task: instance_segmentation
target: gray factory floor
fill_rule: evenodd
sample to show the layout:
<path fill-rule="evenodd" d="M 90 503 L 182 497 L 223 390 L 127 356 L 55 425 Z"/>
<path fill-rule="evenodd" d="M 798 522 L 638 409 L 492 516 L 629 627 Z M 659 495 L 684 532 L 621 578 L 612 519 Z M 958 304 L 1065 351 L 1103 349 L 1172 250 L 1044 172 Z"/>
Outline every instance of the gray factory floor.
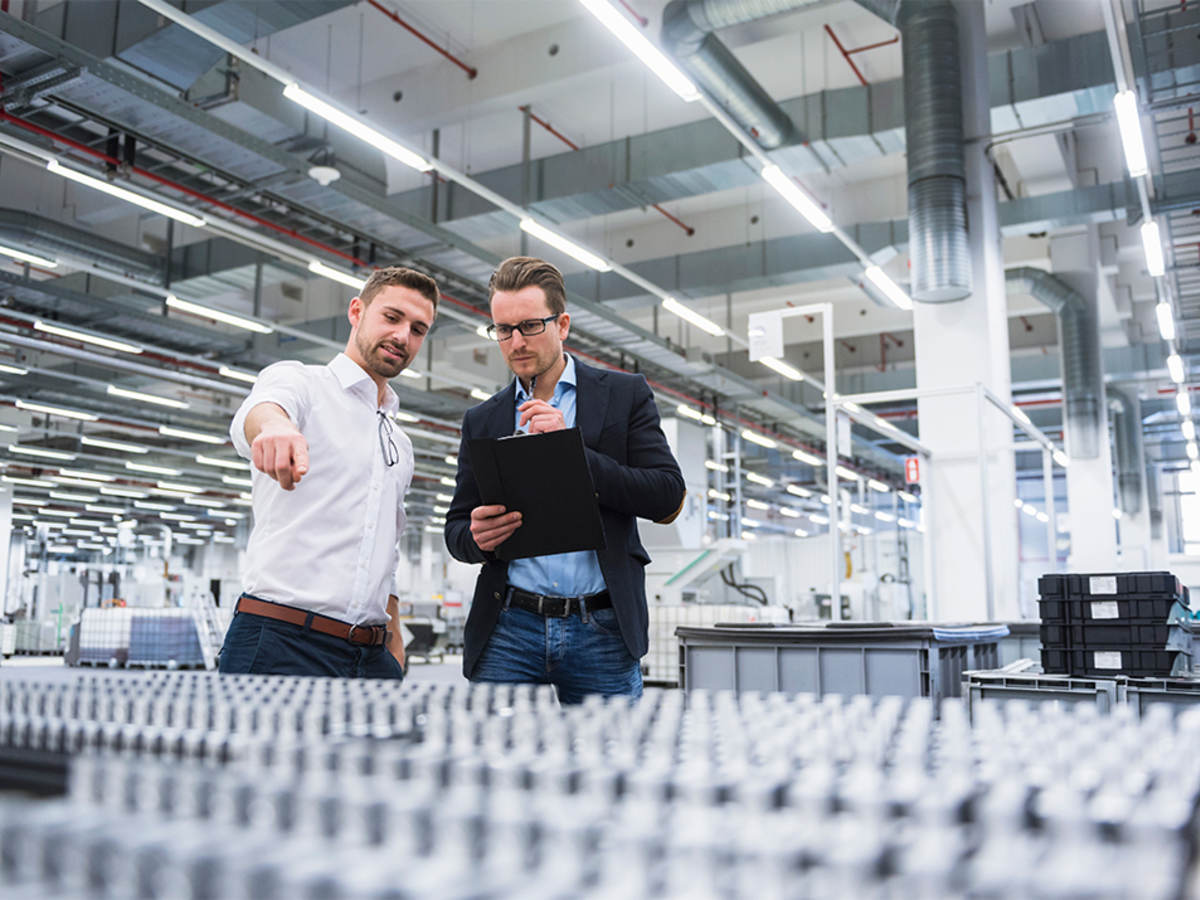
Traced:
<path fill-rule="evenodd" d="M 0 679 L 35 679 L 39 681 L 71 681 L 80 675 L 102 675 L 112 672 L 125 674 L 150 671 L 138 668 L 120 669 L 111 669 L 100 667 L 68 667 L 64 665 L 62 657 L 16 655 L 0 661 Z M 416 660 L 411 663 L 407 677 L 409 681 L 443 684 L 466 683 L 462 673 L 462 656 L 445 656 L 444 661 L 428 663 Z"/>

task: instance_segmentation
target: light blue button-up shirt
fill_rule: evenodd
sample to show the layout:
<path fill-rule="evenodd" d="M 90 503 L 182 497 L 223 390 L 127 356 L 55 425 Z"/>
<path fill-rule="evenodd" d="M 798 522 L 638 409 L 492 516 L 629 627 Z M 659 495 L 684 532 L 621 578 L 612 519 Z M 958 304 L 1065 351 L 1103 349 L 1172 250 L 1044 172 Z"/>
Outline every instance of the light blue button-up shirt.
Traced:
<path fill-rule="evenodd" d="M 514 560 L 508 566 L 508 583 L 523 590 L 548 596 L 575 597 L 599 593 L 607 588 L 595 551 L 578 551 Z M 566 426 L 570 428 L 576 425 L 577 390 L 575 360 L 566 354 L 566 366 L 557 383 L 550 404 L 561 412 Z M 514 429 L 520 420 L 519 406 L 532 397 L 517 378 L 515 398 Z"/>

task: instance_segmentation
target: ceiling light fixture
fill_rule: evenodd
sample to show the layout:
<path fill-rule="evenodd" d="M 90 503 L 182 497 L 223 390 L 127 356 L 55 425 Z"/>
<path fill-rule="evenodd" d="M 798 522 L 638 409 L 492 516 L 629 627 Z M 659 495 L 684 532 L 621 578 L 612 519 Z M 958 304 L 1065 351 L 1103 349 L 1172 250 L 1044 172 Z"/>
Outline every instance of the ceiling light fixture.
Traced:
<path fill-rule="evenodd" d="M 816 455 L 800 449 L 794 449 L 792 453 L 793 458 L 799 461 L 812 466 L 821 466 L 826 464 L 827 461 Z"/>
<path fill-rule="evenodd" d="M 164 425 L 158 426 L 158 432 L 162 435 L 217 445 L 226 443 L 226 438 L 203 433 Z"/>
<path fill-rule="evenodd" d="M 257 381 L 257 375 L 255 374 L 239 370 L 228 366 L 223 365 L 218 368 L 218 374 L 224 377 L 241 381 L 252 384 Z"/>
<path fill-rule="evenodd" d="M 311 112 L 405 165 L 422 172 L 429 172 L 433 167 L 423 157 L 330 103 L 301 88 L 295 81 L 284 86 L 283 95 Z"/>
<path fill-rule="evenodd" d="M 1132 178 L 1140 178 L 1148 173 L 1147 157 L 1141 128 L 1140 115 L 1136 96 L 1132 90 L 1126 90 L 1116 93 L 1113 104 L 1129 174 Z"/>
<path fill-rule="evenodd" d="M 308 264 L 308 270 L 312 273 L 349 287 L 360 292 L 366 283 L 366 279 L 361 278 L 330 266 L 317 260 L 311 260 Z"/>
<path fill-rule="evenodd" d="M 779 374 L 793 381 L 800 381 L 804 380 L 804 374 L 797 369 L 777 358 L 776 357 L 761 357 L 758 362 Z"/>
<path fill-rule="evenodd" d="M 1190 397 L 1187 388 L 1181 388 L 1176 394 L 1176 403 L 1177 409 L 1180 415 L 1186 417 L 1190 417 L 1192 408 Z"/>
<path fill-rule="evenodd" d="M 746 480 L 752 483 L 765 487 L 773 487 L 775 483 L 772 479 L 754 472 L 747 472 L 745 475 Z"/>
<path fill-rule="evenodd" d="M 1162 277 L 1165 273 L 1165 263 L 1160 232 L 1156 221 L 1150 220 L 1142 225 L 1140 231 L 1148 274 L 1153 277 Z"/>
<path fill-rule="evenodd" d="M 1159 331 L 1162 339 L 1168 341 L 1173 341 L 1176 337 L 1176 329 L 1172 306 L 1169 302 L 1164 300 L 1156 304 L 1155 311 Z"/>
<path fill-rule="evenodd" d="M 16 260 L 47 268 L 55 268 L 59 265 L 57 260 L 51 259 L 6 246 L 0 244 L 0 255 L 7 256 Z"/>
<path fill-rule="evenodd" d="M 816 201 L 811 198 L 801 187 L 777 165 L 771 164 L 764 166 L 761 171 L 762 178 L 812 225 L 824 234 L 834 230 L 833 222 Z"/>
<path fill-rule="evenodd" d="M 777 447 L 777 442 L 750 429 L 744 429 L 739 433 L 743 439 L 751 443 L 770 449 Z"/>
<path fill-rule="evenodd" d="M 866 278 L 870 281 L 899 309 L 907 311 L 912 309 L 912 300 L 880 267 L 873 265 L 866 268 L 864 272 Z"/>
<path fill-rule="evenodd" d="M 76 329 L 68 328 L 41 320 L 35 320 L 32 326 L 35 330 L 99 346 L 118 351 L 139 354 L 143 353 L 143 348 L 129 343 L 104 337 Z"/>
<path fill-rule="evenodd" d="M 96 421 L 100 418 L 93 414 L 75 410 L 17 399 L 14 404 L 19 409 L 83 421 Z"/>
<path fill-rule="evenodd" d="M 115 480 L 115 476 L 70 468 L 59 467 L 59 474 L 73 478 L 101 482 L 110 482 Z"/>
<path fill-rule="evenodd" d="M 109 384 L 106 389 L 107 394 L 159 406 L 176 409 L 185 409 L 190 406 L 187 402 L 124 388 Z"/>
<path fill-rule="evenodd" d="M 665 84 L 685 102 L 694 102 L 701 96 L 696 86 L 672 61 L 624 16 L 605 0 L 580 0 L 581 4 L 611 33 L 633 53 Z"/>
<path fill-rule="evenodd" d="M 75 454 L 59 451 L 40 448 L 28 447 L 10 444 L 7 449 L 12 453 L 54 460 L 70 461 L 77 458 Z"/>
<path fill-rule="evenodd" d="M 600 256 L 565 237 L 529 217 L 525 216 L 520 219 L 520 226 L 521 230 L 568 255 L 587 266 L 597 271 L 606 272 L 612 269 L 612 264 Z"/>
<path fill-rule="evenodd" d="M 93 189 L 194 227 L 203 227 L 208 223 L 203 217 L 179 209 L 131 190 L 123 188 L 104 180 L 62 165 L 53 159 L 47 162 L 47 169 L 51 172 Z"/>
<path fill-rule="evenodd" d="M 1181 425 L 1181 431 L 1186 441 L 1194 441 L 1196 438 L 1196 429 L 1194 421 L 1189 418 L 1184 420 Z"/>
<path fill-rule="evenodd" d="M 182 299 L 172 294 L 166 297 L 165 302 L 168 307 L 174 309 L 197 316 L 226 324 L 245 330 L 262 334 L 269 334 L 274 332 L 273 328 L 254 320 Z"/>
<path fill-rule="evenodd" d="M 94 438 L 87 436 L 82 436 L 80 439 L 81 444 L 85 446 L 91 446 L 137 454 L 145 454 L 149 452 L 148 448 L 124 442 L 106 439 Z"/>
<path fill-rule="evenodd" d="M 177 469 L 146 464 L 130 462 L 125 462 L 124 467 L 132 471 L 142 472 L 160 475 L 177 476 L 183 473 Z"/>
<path fill-rule="evenodd" d="M 197 462 L 205 465 L 245 472 L 248 468 L 249 462 L 238 460 L 230 460 L 207 456 L 201 454 L 194 457 Z"/>
<path fill-rule="evenodd" d="M 1169 375 L 1172 381 L 1176 384 L 1182 384 L 1185 379 L 1184 363 L 1179 354 L 1173 352 L 1167 357 L 1166 362 Z"/>
<path fill-rule="evenodd" d="M 491 395 L 480 389 L 474 387 L 470 389 L 469 396 L 474 399 L 484 401 L 490 399 Z"/>

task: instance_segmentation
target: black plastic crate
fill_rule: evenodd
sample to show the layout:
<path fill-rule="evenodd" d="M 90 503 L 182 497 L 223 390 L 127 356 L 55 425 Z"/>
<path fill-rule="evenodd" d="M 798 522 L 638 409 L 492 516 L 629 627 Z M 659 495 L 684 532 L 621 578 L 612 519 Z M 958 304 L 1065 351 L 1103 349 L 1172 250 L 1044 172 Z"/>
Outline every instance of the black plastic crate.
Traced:
<path fill-rule="evenodd" d="M 1064 628 L 1068 633 L 1068 642 L 1072 649 L 1112 646 L 1135 646 L 1150 649 L 1162 649 L 1166 645 L 1170 626 L 1164 620 L 1147 622 L 1130 621 L 1104 622 L 1094 621 L 1086 624 L 1072 623 Z"/>
<path fill-rule="evenodd" d="M 1088 574 L 1053 574 L 1042 576 L 1038 583 L 1039 595 L 1044 598 L 1060 597 L 1069 599 L 1104 598 L 1116 598 L 1134 596 L 1186 599 L 1184 586 L 1173 573 L 1163 571 L 1150 572 L 1102 573 Z"/>
<path fill-rule="evenodd" d="M 1072 599 L 1066 602 L 1068 609 L 1065 621 L 1072 623 L 1126 621 L 1133 620 L 1166 622 L 1172 608 L 1179 598 L 1175 596 L 1138 596 L 1116 596 L 1105 598 Z"/>
<path fill-rule="evenodd" d="M 1162 677 L 1170 674 L 1176 653 L 1164 650 L 1139 647 L 1115 647 L 1066 650 L 1068 675 L 1098 677 L 1120 675 L 1139 677 Z"/>
<path fill-rule="evenodd" d="M 1039 634 L 1042 647 L 1047 648 L 1064 649 L 1069 647 L 1070 639 L 1070 625 L 1064 622 L 1049 622 L 1043 621 L 1039 629 Z"/>
<path fill-rule="evenodd" d="M 1039 617 L 1044 622 L 1067 622 L 1069 615 L 1069 601 L 1063 598 L 1056 598 L 1048 599 L 1043 597 L 1038 599 Z"/>
<path fill-rule="evenodd" d="M 1070 651 L 1064 647 L 1048 647 L 1044 646 L 1041 650 L 1042 667 L 1044 672 L 1048 674 L 1068 674 Z"/>

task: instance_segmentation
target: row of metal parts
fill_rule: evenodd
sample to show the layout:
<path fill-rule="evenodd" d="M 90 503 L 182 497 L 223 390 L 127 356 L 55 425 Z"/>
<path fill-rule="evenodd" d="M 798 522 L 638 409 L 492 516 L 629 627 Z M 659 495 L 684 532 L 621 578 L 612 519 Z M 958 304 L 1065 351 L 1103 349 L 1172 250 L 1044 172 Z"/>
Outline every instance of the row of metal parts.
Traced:
<path fill-rule="evenodd" d="M 960 703 L 885 699 L 651 691 L 639 702 L 592 700 L 579 707 L 559 708 L 550 693 L 523 686 L 392 686 L 304 679 L 227 679 L 180 673 L 153 679 L 102 679 L 51 690 L 9 683 L 0 699 L 0 746 L 10 753 L 50 754 L 44 735 L 86 733 L 88 740 L 72 742 L 69 794 L 54 800 L 0 799 L 0 884 L 6 897 L 383 900 L 402 898 L 583 897 L 1175 897 L 1195 894 L 1196 821 L 1200 787 L 1200 713 L 1100 716 L 1094 709 L 982 705 L 969 723 Z M 85 722 L 47 717 L 46 696 L 127 694 L 171 718 L 193 704 L 244 705 L 258 712 L 310 704 L 336 726 L 323 736 L 270 734 L 271 715 L 255 715 L 246 731 L 209 731 L 143 722 Z M 385 734 L 383 709 L 404 725 Z"/>

